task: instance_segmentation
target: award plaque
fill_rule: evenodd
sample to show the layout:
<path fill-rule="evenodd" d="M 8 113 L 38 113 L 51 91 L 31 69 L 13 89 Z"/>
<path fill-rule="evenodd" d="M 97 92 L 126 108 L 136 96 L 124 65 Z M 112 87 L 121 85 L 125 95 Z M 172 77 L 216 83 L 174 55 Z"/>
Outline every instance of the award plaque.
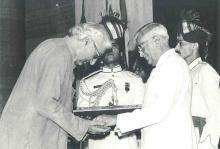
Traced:
<path fill-rule="evenodd" d="M 89 107 L 79 107 L 75 110 L 73 110 L 73 113 L 78 116 L 85 118 L 91 119 L 99 115 L 105 114 L 110 115 L 116 115 L 121 113 L 130 112 L 131 112 L 136 109 L 139 109 L 143 106 L 139 105 L 121 105 L 119 106 L 105 106 Z"/>

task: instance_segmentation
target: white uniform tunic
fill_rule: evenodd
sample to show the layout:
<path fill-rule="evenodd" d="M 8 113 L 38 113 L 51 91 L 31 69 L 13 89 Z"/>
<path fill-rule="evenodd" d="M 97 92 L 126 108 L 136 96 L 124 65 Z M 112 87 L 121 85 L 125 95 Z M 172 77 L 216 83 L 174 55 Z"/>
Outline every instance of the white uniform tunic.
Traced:
<path fill-rule="evenodd" d="M 119 65 L 112 69 L 112 70 L 106 67 L 103 68 L 102 71 L 98 71 L 81 80 L 81 84 L 85 91 L 90 92 L 91 92 L 98 89 L 103 83 L 110 79 L 114 80 L 114 83 L 117 89 L 116 93 L 111 87 L 107 89 L 107 91 L 103 95 L 100 100 L 99 104 L 96 106 L 108 106 L 109 104 L 120 105 L 131 105 L 142 104 L 144 92 L 144 85 L 140 77 L 139 77 L 131 72 L 122 70 L 123 69 Z M 105 137 L 106 138 L 96 140 L 90 139 L 89 140 L 89 149 L 123 149 L 121 148 L 128 149 L 136 149 L 137 147 L 137 141 L 136 137 L 133 133 L 129 136 L 120 139 L 115 135 L 113 131 L 112 131 L 109 136 Z M 97 99 L 95 98 L 97 97 L 92 97 L 86 96 L 83 94 L 81 89 L 79 89 L 79 92 L 78 107 L 85 107 L 94 106 L 94 105 L 90 103 Z"/>
<path fill-rule="evenodd" d="M 145 94 L 143 104 L 143 108 L 140 110 L 136 110 L 132 113 L 118 114 L 117 120 L 116 131 L 123 133 L 142 128 L 141 135 L 141 148 L 144 149 L 195 149 L 196 147 L 194 129 L 192 121 L 190 108 L 191 100 L 192 83 L 188 67 L 184 60 L 172 49 L 162 55 L 159 60 L 155 68 L 152 72 L 147 82 L 145 90 Z"/>
<path fill-rule="evenodd" d="M 196 116 L 206 118 L 206 123 L 203 129 L 203 132 L 200 140 L 199 139 L 199 133 L 197 128 L 197 141 L 200 141 L 198 148 L 199 146 L 199 149 L 211 149 L 218 148 L 218 144 L 220 133 L 220 108 L 219 110 L 220 104 L 220 93 L 219 84 L 220 78 L 217 72 L 207 63 L 202 61 L 201 58 L 198 58 L 192 62 L 189 66 L 191 70 L 191 73 L 193 81 L 193 86 L 192 107 L 192 116 Z"/>

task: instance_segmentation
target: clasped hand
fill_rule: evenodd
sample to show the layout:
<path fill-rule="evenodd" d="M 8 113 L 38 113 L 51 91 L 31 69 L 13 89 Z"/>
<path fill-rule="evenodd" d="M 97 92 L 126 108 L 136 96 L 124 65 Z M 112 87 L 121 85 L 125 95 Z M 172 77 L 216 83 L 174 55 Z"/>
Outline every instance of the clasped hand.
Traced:
<path fill-rule="evenodd" d="M 109 132 L 111 131 L 111 130 L 110 126 L 114 126 L 116 124 L 117 116 L 115 115 L 100 115 L 93 119 L 93 121 L 92 121 L 88 131 L 91 134 L 95 134 L 104 135 Z"/>

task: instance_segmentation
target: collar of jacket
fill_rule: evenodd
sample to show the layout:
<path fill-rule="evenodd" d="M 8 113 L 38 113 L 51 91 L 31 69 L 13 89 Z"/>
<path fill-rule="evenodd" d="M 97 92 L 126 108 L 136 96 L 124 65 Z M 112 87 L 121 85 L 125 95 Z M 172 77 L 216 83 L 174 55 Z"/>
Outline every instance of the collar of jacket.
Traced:
<path fill-rule="evenodd" d="M 120 65 L 116 65 L 113 69 L 109 69 L 111 68 L 105 66 L 102 68 L 102 72 L 109 73 L 113 73 L 122 71 L 122 69 Z"/>
<path fill-rule="evenodd" d="M 162 64 L 163 64 L 164 61 L 171 55 L 177 54 L 173 48 L 171 49 L 170 49 L 161 55 L 156 65 L 156 67 L 157 67 Z"/>
<path fill-rule="evenodd" d="M 202 62 L 202 61 L 201 57 L 199 57 L 193 61 L 189 66 L 190 69 L 192 69 L 201 62 Z"/>

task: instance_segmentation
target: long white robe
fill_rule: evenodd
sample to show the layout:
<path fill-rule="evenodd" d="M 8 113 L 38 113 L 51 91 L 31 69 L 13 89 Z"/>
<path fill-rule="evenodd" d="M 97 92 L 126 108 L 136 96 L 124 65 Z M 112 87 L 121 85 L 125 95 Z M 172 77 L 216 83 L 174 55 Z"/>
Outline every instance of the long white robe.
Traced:
<path fill-rule="evenodd" d="M 177 54 L 175 52 L 173 48 L 163 54 L 160 58 L 155 68 L 151 74 L 146 85 L 144 101 L 143 107 L 141 110 L 137 110 L 131 113 L 127 113 L 118 115 L 117 120 L 116 131 L 122 133 L 122 134 L 136 129 L 142 129 L 141 136 L 142 137 L 141 144 L 141 149 L 195 149 L 196 145 L 194 129 L 192 122 L 190 107 L 191 103 L 191 98 L 192 84 L 190 75 L 188 67 L 184 60 Z"/>
<path fill-rule="evenodd" d="M 72 114 L 72 96 L 73 92 L 72 85 L 74 78 L 72 71 L 74 67 L 75 56 L 70 53 L 68 46 L 65 41 L 65 38 L 51 39 L 44 42 L 37 47 L 32 53 L 26 62 L 3 111 L 0 121 L 0 149 L 67 149 L 67 139 L 68 133 L 78 140 L 82 139 L 88 128 L 87 121 L 77 117 Z"/>
<path fill-rule="evenodd" d="M 196 129 L 197 135 L 198 149 L 218 149 L 218 145 L 220 134 L 220 87 L 219 89 L 220 78 L 217 72 L 207 63 L 202 61 L 201 58 L 198 58 L 195 60 L 189 65 L 191 74 L 192 75 L 193 85 L 192 107 L 192 116 L 197 116 L 201 117 L 206 118 L 206 123 L 203 129 L 202 135 L 200 139 L 199 135 L 199 132 L 197 128 Z"/>

